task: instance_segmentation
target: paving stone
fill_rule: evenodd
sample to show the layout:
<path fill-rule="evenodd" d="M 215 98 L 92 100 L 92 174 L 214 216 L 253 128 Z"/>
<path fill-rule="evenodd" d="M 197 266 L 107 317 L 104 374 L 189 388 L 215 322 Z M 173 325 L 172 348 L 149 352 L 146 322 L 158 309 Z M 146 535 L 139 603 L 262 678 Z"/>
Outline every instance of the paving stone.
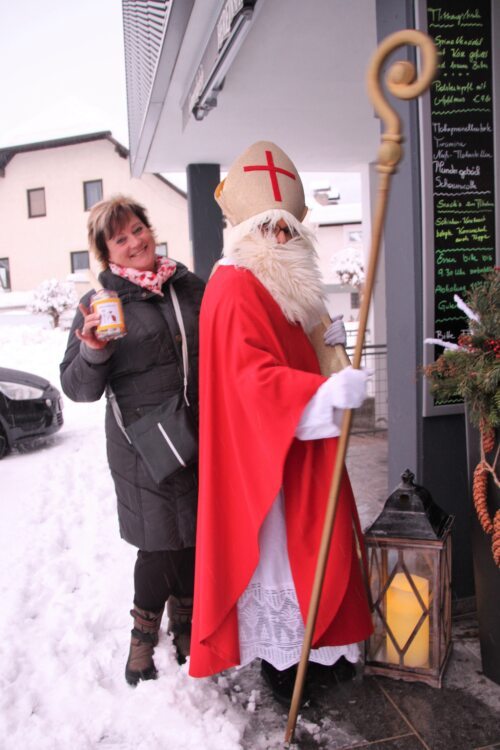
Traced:
<path fill-rule="evenodd" d="M 382 742 L 377 742 L 372 744 L 359 746 L 370 750 L 427 750 L 424 744 L 413 734 L 410 734 L 402 737 L 385 740 Z"/>
<path fill-rule="evenodd" d="M 440 690 L 418 683 L 407 683 L 381 678 L 377 678 L 382 688 L 390 697 L 431 750 L 472 750 L 476 748 L 489 746 L 500 741 L 500 714 L 486 703 L 480 694 L 476 697 L 473 692 L 465 687 L 461 689 L 444 685 Z M 497 686 L 487 680 L 482 687 L 484 691 L 495 690 Z"/>
<path fill-rule="evenodd" d="M 387 475 L 387 438 L 385 433 L 377 433 L 373 435 L 350 435 L 346 459 L 346 463 L 363 530 L 370 525 L 379 514 L 389 494 Z"/>

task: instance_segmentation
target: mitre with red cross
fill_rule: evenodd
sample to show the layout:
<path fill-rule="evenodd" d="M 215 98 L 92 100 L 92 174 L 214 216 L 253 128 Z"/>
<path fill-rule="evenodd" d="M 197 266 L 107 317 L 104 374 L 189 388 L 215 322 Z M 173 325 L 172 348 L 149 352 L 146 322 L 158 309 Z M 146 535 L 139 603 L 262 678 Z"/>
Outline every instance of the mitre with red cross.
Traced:
<path fill-rule="evenodd" d="M 284 151 L 275 144 L 267 141 L 259 141 L 251 146 L 232 164 L 226 177 L 218 186 L 215 192 L 215 197 L 224 214 L 233 226 L 271 210 L 277 210 L 291 213 L 300 223 L 307 213 L 302 182 L 294 165 Z"/>

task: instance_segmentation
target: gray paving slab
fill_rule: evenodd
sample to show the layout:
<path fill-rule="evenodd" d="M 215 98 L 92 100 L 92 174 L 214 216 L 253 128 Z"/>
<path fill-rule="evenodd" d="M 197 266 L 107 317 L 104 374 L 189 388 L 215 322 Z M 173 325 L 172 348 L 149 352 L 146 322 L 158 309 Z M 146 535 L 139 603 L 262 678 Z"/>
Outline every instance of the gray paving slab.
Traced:
<path fill-rule="evenodd" d="M 386 432 L 369 435 L 352 435 L 349 441 L 346 459 L 346 463 L 363 529 L 370 525 L 380 512 L 389 494 L 387 475 L 387 441 Z"/>

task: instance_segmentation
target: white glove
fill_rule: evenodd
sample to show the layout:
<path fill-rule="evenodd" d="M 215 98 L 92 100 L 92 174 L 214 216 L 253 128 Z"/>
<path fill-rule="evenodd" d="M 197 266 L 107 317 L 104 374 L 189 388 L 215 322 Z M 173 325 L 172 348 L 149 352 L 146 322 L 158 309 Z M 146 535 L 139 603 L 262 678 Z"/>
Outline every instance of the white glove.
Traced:
<path fill-rule="evenodd" d="M 329 380 L 320 387 L 324 388 L 328 388 L 332 407 L 339 409 L 351 409 L 360 407 L 367 396 L 367 380 L 374 372 L 366 369 L 354 369 L 350 366 L 330 376 Z"/>
<path fill-rule="evenodd" d="M 346 332 L 343 320 L 343 315 L 340 315 L 333 316 L 331 325 L 326 330 L 324 334 L 324 342 L 330 346 L 340 345 L 345 346 L 346 342 Z"/>

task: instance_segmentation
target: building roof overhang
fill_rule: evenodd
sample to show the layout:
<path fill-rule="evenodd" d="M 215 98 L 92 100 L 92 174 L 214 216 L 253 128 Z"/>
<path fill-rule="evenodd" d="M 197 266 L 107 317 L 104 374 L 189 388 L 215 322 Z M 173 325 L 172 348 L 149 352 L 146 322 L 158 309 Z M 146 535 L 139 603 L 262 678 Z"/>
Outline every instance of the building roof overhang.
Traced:
<path fill-rule="evenodd" d="M 375 0 L 316 0 L 313 4 L 299 0 L 258 0 L 247 4 L 244 0 L 188 0 L 189 18 L 184 7 L 183 28 L 179 28 L 179 15 L 175 32 L 169 35 L 169 26 L 179 0 L 170 0 L 169 11 L 148 103 L 143 114 L 136 143 L 131 142 L 131 173 L 181 171 L 190 163 L 219 163 L 224 170 L 251 142 L 262 139 L 275 141 L 291 154 L 301 170 L 350 170 L 375 159 L 380 127 L 365 92 L 365 72 L 376 45 Z M 204 119 L 196 119 L 192 111 L 196 101 L 197 76 L 209 77 L 211 70 L 199 70 L 210 65 L 210 47 L 224 16 L 245 4 L 255 6 L 246 36 L 234 55 L 217 98 L 217 104 Z M 129 120 L 132 105 L 129 92 Z"/>

